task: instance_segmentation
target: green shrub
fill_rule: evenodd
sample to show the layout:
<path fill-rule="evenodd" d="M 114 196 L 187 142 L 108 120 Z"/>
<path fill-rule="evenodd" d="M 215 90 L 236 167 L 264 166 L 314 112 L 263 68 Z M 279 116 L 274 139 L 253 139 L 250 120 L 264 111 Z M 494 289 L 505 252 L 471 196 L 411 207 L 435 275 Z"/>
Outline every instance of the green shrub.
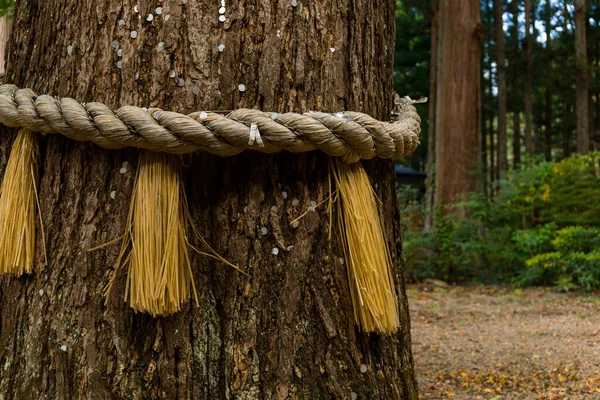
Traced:
<path fill-rule="evenodd" d="M 552 285 L 561 290 L 569 290 L 574 287 L 590 290 L 600 287 L 600 275 L 598 262 L 600 242 L 600 152 L 576 155 L 557 162 L 543 161 L 524 163 L 521 169 L 509 172 L 497 185 L 495 197 L 489 198 L 480 193 L 471 193 L 461 202 L 451 207 L 463 210 L 459 214 L 452 210 L 432 210 L 435 228 L 427 230 L 423 226 L 428 216 L 420 203 L 414 190 L 399 190 L 404 238 L 405 271 L 409 280 L 419 280 L 433 277 L 454 282 L 511 282 L 523 285 Z M 459 219 L 458 214 L 467 216 Z"/>
<path fill-rule="evenodd" d="M 540 254 L 546 252 L 552 251 L 552 241 L 556 235 L 557 225 L 553 222 L 550 223 L 544 224 L 532 229 L 522 230 L 517 230 L 512 234 L 512 239 L 518 251 L 527 256 L 532 257 L 536 254 Z"/>
<path fill-rule="evenodd" d="M 558 162 L 550 162 L 544 161 L 531 166 L 524 166 L 518 170 L 509 172 L 504 180 L 499 183 L 499 192 L 494 202 L 503 212 L 504 222 L 516 228 L 527 229 L 538 225 L 552 222 L 562 227 L 572 225 L 585 225 L 600 226 L 600 158 L 600 152 L 595 152 L 584 155 L 575 155 L 564 159 Z"/>
<path fill-rule="evenodd" d="M 557 251 L 565 254 L 568 253 L 580 252 L 587 253 L 599 248 L 600 248 L 600 230 L 596 228 L 587 228 L 579 226 L 572 226 L 561 229 L 557 232 L 556 237 L 552 242 L 552 245 Z"/>
<path fill-rule="evenodd" d="M 519 274 L 518 283 L 524 285 L 551 285 L 562 291 L 567 291 L 576 287 L 580 287 L 587 291 L 595 289 L 600 287 L 600 233 L 599 229 L 574 226 L 556 231 L 556 237 L 551 243 L 555 251 L 535 255 L 525 262 L 526 268 Z"/>
<path fill-rule="evenodd" d="M 525 286 L 550 285 L 554 285 L 557 280 L 561 275 L 564 265 L 562 262 L 562 255 L 557 252 L 551 252 L 536 255 L 525 262 L 526 268 L 521 273 L 518 279 L 518 283 Z"/>
<path fill-rule="evenodd" d="M 435 229 L 428 230 L 411 228 L 409 223 L 404 224 L 404 254 L 406 274 L 409 280 L 416 281 L 434 277 L 454 282 L 470 281 L 488 283 L 499 281 L 511 281 L 516 273 L 515 267 L 521 263 L 527 256 L 520 256 L 511 240 L 511 230 L 507 227 L 490 223 L 490 220 L 495 218 L 483 196 L 473 195 L 458 206 L 469 209 L 468 217 L 459 218 L 452 214 L 443 215 L 439 210 L 435 210 Z M 415 217 L 407 217 L 406 207 L 401 215 L 404 221 L 414 221 Z"/>

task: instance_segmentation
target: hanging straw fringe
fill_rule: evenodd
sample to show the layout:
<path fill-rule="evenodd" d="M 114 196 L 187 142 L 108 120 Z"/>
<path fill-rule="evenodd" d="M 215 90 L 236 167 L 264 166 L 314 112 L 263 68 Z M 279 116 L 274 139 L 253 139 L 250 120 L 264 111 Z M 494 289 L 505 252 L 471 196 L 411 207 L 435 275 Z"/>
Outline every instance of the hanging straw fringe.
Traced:
<path fill-rule="evenodd" d="M 147 151 L 142 151 L 140 157 L 131 203 L 128 220 L 128 233 L 124 241 L 118 264 L 129 264 L 126 293 L 126 298 L 134 310 L 162 316 L 168 315 L 179 311 L 184 303 L 188 302 L 192 291 L 198 305 L 186 241 L 186 231 L 185 212 L 187 205 L 181 178 L 177 156 Z M 130 255 L 124 257 L 130 242 L 132 246 Z"/>
<path fill-rule="evenodd" d="M 365 332 L 392 333 L 396 332 L 399 326 L 398 307 L 391 270 L 391 257 L 386 244 L 378 212 L 375 195 L 365 171 L 360 163 L 347 164 L 336 159 L 332 164 L 334 177 L 340 197 L 338 204 L 338 225 L 340 233 L 345 237 L 344 250 L 356 324 Z"/>
<path fill-rule="evenodd" d="M 37 135 L 23 128 L 18 134 L 11 150 L 0 192 L 0 273 L 18 276 L 32 271 L 34 258 L 35 244 L 35 228 L 37 193 L 37 185 L 39 170 L 39 147 Z"/>

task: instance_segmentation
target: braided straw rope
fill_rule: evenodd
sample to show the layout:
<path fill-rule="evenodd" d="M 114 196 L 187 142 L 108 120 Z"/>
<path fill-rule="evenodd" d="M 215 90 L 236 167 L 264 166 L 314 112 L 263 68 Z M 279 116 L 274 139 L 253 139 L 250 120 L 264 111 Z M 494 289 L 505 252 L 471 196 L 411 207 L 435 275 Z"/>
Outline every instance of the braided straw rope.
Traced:
<path fill-rule="evenodd" d="M 226 115 L 212 112 L 196 112 L 186 115 L 154 108 L 148 110 L 132 106 L 126 106 L 113 111 L 103 104 L 95 102 L 82 104 L 71 98 L 59 98 L 46 95 L 38 95 L 29 89 L 20 89 L 13 85 L 0 85 L 0 123 L 10 127 L 21 127 L 46 134 L 59 133 L 77 141 L 90 141 L 102 147 L 110 149 L 133 147 L 176 154 L 181 154 L 204 151 L 221 156 L 231 156 L 246 150 L 253 150 L 265 153 L 288 151 L 295 153 L 319 150 L 350 163 L 375 157 L 395 159 L 411 154 L 419 144 L 420 119 L 410 101 L 402 100 L 396 104 L 395 122 L 381 122 L 365 114 L 354 112 L 344 112 L 333 114 L 318 112 L 277 114 L 251 109 L 237 109 Z"/>

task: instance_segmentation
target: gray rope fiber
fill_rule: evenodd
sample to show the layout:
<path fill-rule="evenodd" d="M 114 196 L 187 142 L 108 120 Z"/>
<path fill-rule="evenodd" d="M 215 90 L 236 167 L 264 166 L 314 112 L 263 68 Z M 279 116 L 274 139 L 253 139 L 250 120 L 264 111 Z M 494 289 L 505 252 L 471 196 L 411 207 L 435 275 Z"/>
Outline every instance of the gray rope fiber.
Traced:
<path fill-rule="evenodd" d="M 419 144 L 420 118 L 409 100 L 397 100 L 393 123 L 381 122 L 363 113 L 349 111 L 332 114 L 319 112 L 297 113 L 268 113 L 252 109 L 237 109 L 225 115 L 212 112 L 196 112 L 186 115 L 154 108 L 148 110 L 132 106 L 125 106 L 113 111 L 103 104 L 95 102 L 82 104 L 71 98 L 59 98 L 46 95 L 38 95 L 29 89 L 20 89 L 13 85 L 0 85 L 0 123 L 10 127 L 20 127 L 45 134 L 61 134 L 77 141 L 89 141 L 108 149 L 134 147 L 176 154 L 181 154 L 204 151 L 221 156 L 231 156 L 246 150 L 273 153 L 286 150 L 295 153 L 319 150 L 350 163 L 375 157 L 397 159 L 411 154 Z"/>

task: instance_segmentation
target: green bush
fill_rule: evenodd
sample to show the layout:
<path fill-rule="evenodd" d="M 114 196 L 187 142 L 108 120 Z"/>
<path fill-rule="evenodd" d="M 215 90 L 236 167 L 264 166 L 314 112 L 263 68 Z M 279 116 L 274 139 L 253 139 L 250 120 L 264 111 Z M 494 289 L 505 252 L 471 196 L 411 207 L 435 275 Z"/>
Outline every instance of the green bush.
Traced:
<path fill-rule="evenodd" d="M 526 229 L 548 223 L 555 223 L 561 227 L 572 225 L 600 226 L 600 157 L 600 152 L 595 152 L 584 155 L 576 155 L 564 159 L 558 162 L 550 162 L 544 161 L 531 166 L 524 166 L 518 170 L 509 172 L 504 180 L 499 183 L 499 192 L 493 203 L 503 211 L 503 218 L 506 223 L 516 228 Z"/>
<path fill-rule="evenodd" d="M 562 291 L 567 291 L 578 286 L 589 291 L 600 287 L 600 233 L 600 229 L 572 226 L 556 231 L 556 237 L 551 243 L 555 251 L 535 255 L 525 261 L 526 268 L 519 274 L 518 283 L 524 285 L 551 285 Z"/>
<path fill-rule="evenodd" d="M 468 209 L 468 218 L 459 218 L 452 214 L 443 215 L 439 210 L 434 211 L 435 229 L 426 230 L 421 227 L 416 229 L 408 222 L 420 219 L 407 215 L 414 205 L 410 205 L 402 211 L 402 217 L 407 223 L 403 224 L 404 230 L 404 254 L 406 274 L 409 280 L 418 281 L 433 277 L 455 282 L 468 281 L 487 283 L 511 280 L 516 274 L 515 266 L 527 257 L 519 255 L 511 240 L 511 230 L 505 226 L 489 223 L 496 218 L 483 196 L 473 195 L 464 202 L 455 206 Z"/>
<path fill-rule="evenodd" d="M 512 240 L 518 250 L 522 254 L 531 257 L 537 254 L 551 251 L 552 247 L 552 241 L 556 235 L 557 225 L 553 222 L 530 229 L 520 230 L 513 231 Z"/>
<path fill-rule="evenodd" d="M 553 285 L 561 275 L 560 272 L 564 266 L 561 254 L 557 252 L 550 252 L 537 255 L 525 261 L 526 268 L 519 274 L 518 283 L 525 286 L 542 285 Z"/>
<path fill-rule="evenodd" d="M 557 162 L 542 161 L 525 163 L 521 169 L 507 173 L 504 179 L 497 184 L 496 196 L 489 198 L 480 193 L 471 193 L 461 202 L 451 207 L 460 209 L 465 218 L 459 218 L 456 210 L 433 210 L 434 229 L 423 229 L 428 215 L 416 198 L 416 191 L 399 189 L 404 240 L 405 269 L 409 280 L 437 278 L 455 282 L 505 282 L 523 285 L 551 285 L 563 291 L 578 287 L 588 290 L 600 288 L 599 250 L 600 244 L 600 152 L 584 155 L 576 155 Z"/>
<path fill-rule="evenodd" d="M 599 248 L 600 248 L 600 230 L 596 228 L 586 228 L 579 226 L 570 226 L 572 227 L 567 227 L 557 232 L 556 237 L 552 242 L 552 245 L 557 251 L 565 254 L 579 252 L 587 253 Z"/>

